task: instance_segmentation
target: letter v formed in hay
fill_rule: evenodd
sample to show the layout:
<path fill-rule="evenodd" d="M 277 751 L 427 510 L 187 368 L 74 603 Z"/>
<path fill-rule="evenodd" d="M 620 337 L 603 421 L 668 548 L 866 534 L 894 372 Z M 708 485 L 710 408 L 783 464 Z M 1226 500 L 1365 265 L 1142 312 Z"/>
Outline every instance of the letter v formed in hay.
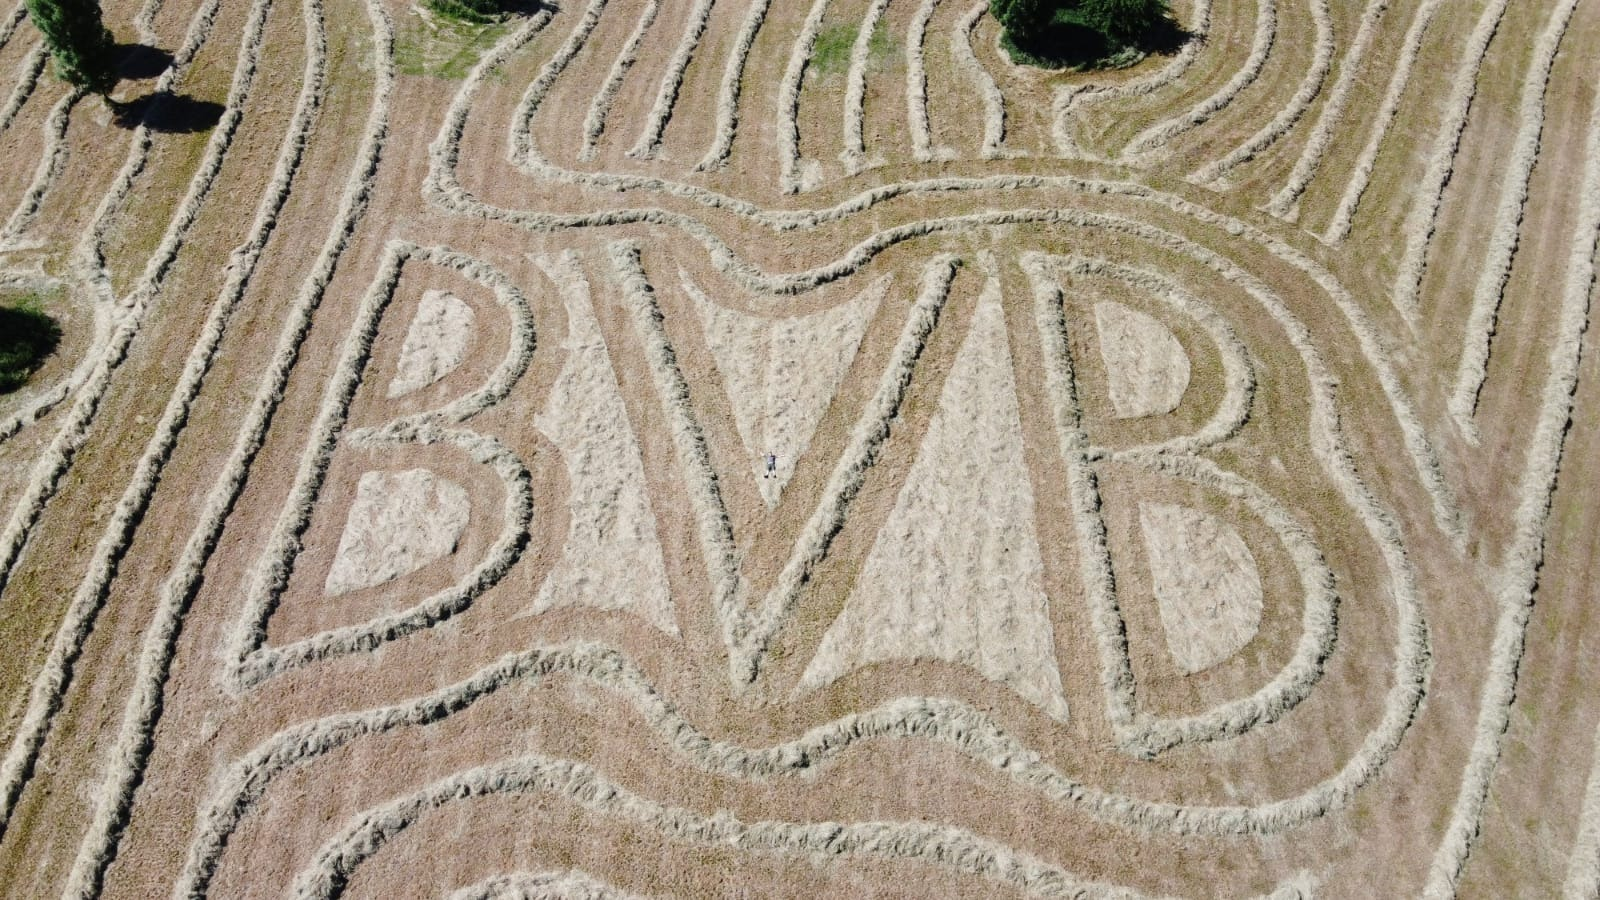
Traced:
<path fill-rule="evenodd" d="M 822 493 L 822 500 L 804 527 L 774 587 L 756 610 L 739 601 L 742 589 L 730 522 L 681 371 L 663 330 L 661 314 L 635 244 L 619 241 L 609 247 L 612 265 L 646 354 L 673 432 L 673 439 L 698 524 L 698 534 L 713 589 L 712 607 L 718 611 L 724 641 L 730 653 L 730 673 L 735 685 L 753 682 L 769 640 L 792 611 L 813 568 L 825 557 L 880 450 L 911 381 L 912 372 L 945 303 L 959 262 L 953 255 L 938 255 L 925 265 L 920 291 L 875 393 L 856 425 L 846 448 Z"/>

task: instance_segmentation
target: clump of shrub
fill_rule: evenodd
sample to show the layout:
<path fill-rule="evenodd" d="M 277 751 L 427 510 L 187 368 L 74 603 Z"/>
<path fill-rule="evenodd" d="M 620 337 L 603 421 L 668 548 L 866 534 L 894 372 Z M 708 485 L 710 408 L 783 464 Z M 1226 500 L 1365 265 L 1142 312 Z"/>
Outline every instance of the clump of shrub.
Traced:
<path fill-rule="evenodd" d="M 1002 42 L 1016 62 L 1051 67 L 1078 67 L 1116 64 L 1138 58 L 1147 52 L 1167 49 L 1180 34 L 1168 16 L 1169 0 L 993 0 L 991 11 L 1004 30 Z"/>
<path fill-rule="evenodd" d="M 21 387 L 55 349 L 61 338 L 60 326 L 41 309 L 39 297 L 25 294 L 18 303 L 0 302 L 0 393 L 9 393 Z"/>

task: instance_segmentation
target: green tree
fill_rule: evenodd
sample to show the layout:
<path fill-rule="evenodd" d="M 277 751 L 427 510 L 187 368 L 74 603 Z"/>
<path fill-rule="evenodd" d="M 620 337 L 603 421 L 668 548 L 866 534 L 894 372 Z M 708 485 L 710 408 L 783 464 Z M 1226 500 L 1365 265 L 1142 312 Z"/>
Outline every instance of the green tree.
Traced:
<path fill-rule="evenodd" d="M 1170 0 L 992 0 L 991 12 L 1003 28 L 1007 46 L 1044 65 L 1054 61 L 1078 60 L 1088 62 L 1136 45 L 1157 30 L 1166 19 Z"/>
<path fill-rule="evenodd" d="M 1049 24 L 1059 4 L 1058 0 L 991 0 L 991 14 L 1012 37 L 1036 34 Z"/>
<path fill-rule="evenodd" d="M 1168 5 L 1166 0 L 1078 0 L 1078 18 L 1085 25 L 1102 34 L 1114 45 L 1128 45 L 1158 25 L 1166 16 Z"/>
<path fill-rule="evenodd" d="M 27 0 L 29 17 L 42 34 L 52 55 L 57 73 L 63 80 L 96 94 L 107 95 L 117 83 L 115 40 L 103 23 L 98 0 Z"/>

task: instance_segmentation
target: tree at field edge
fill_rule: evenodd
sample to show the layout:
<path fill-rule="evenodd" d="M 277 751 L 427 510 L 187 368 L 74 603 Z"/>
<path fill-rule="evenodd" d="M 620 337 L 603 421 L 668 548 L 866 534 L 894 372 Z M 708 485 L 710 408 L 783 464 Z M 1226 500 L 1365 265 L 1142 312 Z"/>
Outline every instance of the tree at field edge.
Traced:
<path fill-rule="evenodd" d="M 106 95 L 115 87 L 117 80 L 117 52 L 114 38 L 103 22 L 98 0 L 26 0 L 30 19 L 42 34 L 53 59 L 57 74 L 65 81 L 95 94 Z"/>

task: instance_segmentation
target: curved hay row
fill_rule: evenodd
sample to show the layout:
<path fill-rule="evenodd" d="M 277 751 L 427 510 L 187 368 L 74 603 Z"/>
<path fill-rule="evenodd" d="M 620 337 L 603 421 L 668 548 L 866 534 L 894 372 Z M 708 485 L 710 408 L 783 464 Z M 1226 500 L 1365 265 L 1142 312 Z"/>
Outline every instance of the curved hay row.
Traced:
<path fill-rule="evenodd" d="M 78 651 L 109 592 L 111 582 L 153 494 L 220 345 L 232 315 L 248 287 L 285 206 L 319 115 L 326 81 L 326 31 L 321 0 L 306 0 L 303 6 L 306 57 L 295 109 L 279 149 L 271 181 L 259 202 L 250 236 L 229 256 L 228 275 L 214 303 L 199 340 L 191 350 L 182 378 L 176 388 L 99 545 L 90 568 L 59 631 L 51 658 L 30 699 L 29 719 L 37 703 L 45 714 L 42 728 L 47 729 L 69 680 Z M 127 727 L 129 718 L 145 719 L 137 690 L 125 714 L 125 723 L 113 757 L 123 767 L 108 774 L 96 798 L 94 811 L 71 870 L 64 896 L 88 899 L 98 896 L 118 833 L 126 822 L 133 799 L 133 760 L 142 760 L 150 736 Z M 159 614 L 151 633 L 161 632 Z M 47 686 L 55 696 L 44 696 L 40 686 Z"/>
<path fill-rule="evenodd" d="M 908 28 L 906 92 L 908 127 L 913 149 L 913 158 L 919 162 L 929 162 L 941 154 L 934 147 L 928 112 L 926 67 L 924 55 L 927 29 L 939 0 L 922 0 Z"/>
<path fill-rule="evenodd" d="M 1121 449 L 1091 447 L 1087 451 L 1091 457 L 1116 459 L 1130 453 L 1194 453 L 1230 439 L 1238 434 L 1248 418 L 1257 385 L 1255 369 L 1248 350 L 1229 321 L 1220 315 L 1207 303 L 1180 288 L 1166 277 L 1154 271 L 1122 265 L 1106 259 L 1075 254 L 1050 257 L 1049 264 L 1068 274 L 1103 275 L 1137 287 L 1201 325 L 1218 349 L 1223 369 L 1224 395 L 1212 417 L 1198 431 L 1150 444 Z"/>
<path fill-rule="evenodd" d="M 1544 123 L 1545 97 L 1556 55 L 1576 6 L 1576 0 L 1566 0 L 1554 9 L 1537 42 L 1522 86 L 1517 134 L 1508 159 L 1510 165 L 1502 186 L 1494 223 L 1467 320 L 1455 385 L 1447 407 L 1464 434 L 1475 438 L 1476 430 L 1473 419 L 1487 371 L 1491 339 L 1518 243 L 1532 172 L 1539 154 Z"/>
<path fill-rule="evenodd" d="M 847 77 L 844 104 L 844 133 L 841 160 L 850 174 L 854 174 L 866 165 L 863 125 L 867 74 L 872 38 L 890 0 L 872 0 L 861 21 L 853 44 Z"/>
<path fill-rule="evenodd" d="M 851 436 L 821 495 L 823 499 L 807 521 L 771 590 L 737 636 L 737 647 L 731 656 L 732 674 L 736 683 L 754 681 L 771 638 L 796 607 L 802 588 L 828 552 L 881 449 L 908 390 L 914 369 L 946 302 L 960 261 L 954 255 L 940 254 L 925 263 L 919 291 L 870 403 L 864 408 L 852 431 Z"/>
<path fill-rule="evenodd" d="M 1518 503 L 1513 520 L 1514 530 L 1501 568 L 1497 601 L 1500 608 L 1482 693 L 1474 741 L 1446 833 L 1432 861 L 1425 896 L 1435 898 L 1453 897 L 1476 837 L 1508 725 L 1528 625 L 1545 551 L 1546 530 L 1567 429 L 1570 424 L 1596 272 L 1597 241 L 1600 237 L 1600 97 L 1591 106 L 1579 207 L 1567 264 L 1559 314 L 1548 357 L 1549 375 L 1540 393 L 1538 417 L 1529 440 L 1525 468 L 1517 490 Z M 1582 827 L 1592 830 L 1593 824 L 1586 820 Z"/>
<path fill-rule="evenodd" d="M 716 122 L 712 146 L 694 169 L 698 172 L 719 168 L 726 164 L 737 130 L 739 104 L 744 67 L 759 30 L 764 21 L 772 0 L 753 0 L 727 61 L 719 91 Z"/>
<path fill-rule="evenodd" d="M 521 872 L 497 875 L 451 893 L 448 900 L 643 900 L 636 895 L 624 892 L 594 878 L 581 870 L 566 870 L 535 873 Z"/>
<path fill-rule="evenodd" d="M 547 62 L 525 92 L 510 129 L 510 157 L 513 163 L 526 167 L 536 161 L 543 163 L 543 156 L 538 152 L 532 134 L 532 119 L 555 82 L 585 46 L 606 7 L 607 0 L 591 0 L 583 15 L 566 40 Z M 538 32 L 549 19 L 549 14 L 545 13 L 531 19 L 517 34 L 525 35 L 524 42 Z"/>
<path fill-rule="evenodd" d="M 799 106 L 804 77 L 830 0 L 815 0 L 796 40 L 781 82 L 776 116 L 777 122 L 780 189 L 785 193 L 794 193 L 813 186 L 802 170 L 799 145 Z"/>
<path fill-rule="evenodd" d="M 605 128 L 607 117 L 624 80 L 636 61 L 638 50 L 659 10 L 659 0 L 647 0 L 645 8 L 641 13 L 635 27 L 615 59 L 603 85 L 593 98 L 584 122 L 584 141 L 578 157 L 585 161 L 593 160 L 596 155 L 597 143 Z"/>
<path fill-rule="evenodd" d="M 1381 146 L 1406 95 L 1412 71 L 1418 58 L 1426 32 L 1443 0 L 1422 0 L 1407 30 L 1400 55 L 1396 62 L 1366 144 L 1359 155 L 1332 219 L 1321 239 L 1326 243 L 1341 242 L 1349 233 L 1354 215 L 1369 184 Z"/>
<path fill-rule="evenodd" d="M 1257 727 L 1278 721 L 1306 698 L 1321 679 L 1325 660 L 1331 655 L 1337 636 L 1337 611 L 1340 600 L 1331 570 L 1314 538 L 1292 512 L 1260 487 L 1200 456 L 1138 452 L 1119 457 L 1149 471 L 1202 486 L 1215 493 L 1241 502 L 1272 531 L 1292 560 L 1298 574 L 1303 598 L 1301 633 L 1291 658 L 1269 681 L 1247 697 L 1222 703 L 1198 715 L 1162 717 L 1139 713 L 1132 705 L 1129 712 L 1137 717 L 1137 724 L 1118 737 L 1122 750 L 1140 758 L 1151 758 L 1173 747 L 1240 736 Z M 1131 695 L 1116 700 L 1132 703 Z M 1125 653 L 1126 640 L 1118 639 Z M 1368 522 L 1376 537 L 1381 536 Z"/>
<path fill-rule="evenodd" d="M 182 621 L 199 587 L 208 561 L 221 538 L 224 524 L 243 488 L 249 468 L 263 442 L 317 308 L 339 262 L 366 209 L 388 125 L 388 111 L 393 85 L 393 39 L 389 21 L 375 1 L 366 3 L 374 33 L 375 81 L 372 107 L 338 213 L 307 278 L 287 314 L 279 342 L 219 479 L 205 498 L 198 523 L 161 590 L 139 654 L 132 689 L 119 729 L 111 767 L 97 793 L 100 800 L 95 823 L 80 845 L 76 865 L 97 879 L 112 856 L 147 764 Z"/>
<path fill-rule="evenodd" d="M 725 641 L 731 645 L 738 616 L 739 567 L 731 524 L 701 428 L 693 410 L 688 388 L 664 329 L 663 316 L 641 262 L 638 244 L 619 240 L 608 245 L 608 256 L 614 275 L 622 289 L 622 302 L 628 311 L 647 360 L 657 392 L 668 419 L 677 458 L 697 522 L 697 533 L 711 588 L 711 605 L 717 614 Z"/>
<path fill-rule="evenodd" d="M 296 473 L 294 485 L 252 574 L 238 628 L 231 641 L 232 678 L 239 687 L 250 687 L 282 671 L 330 657 L 370 650 L 388 641 L 428 627 L 461 612 L 504 575 L 520 556 L 532 512 L 531 476 L 517 455 L 495 440 L 468 430 L 447 429 L 444 425 L 465 421 L 504 398 L 525 370 L 534 352 L 534 327 L 526 299 L 503 273 L 476 259 L 444 248 L 423 248 L 401 241 L 390 241 L 380 271 L 366 295 L 325 394 Z M 282 646 L 267 646 L 267 623 L 287 585 L 362 377 L 385 312 L 397 288 L 405 264 L 413 258 L 456 271 L 490 289 L 512 323 L 506 356 L 481 386 L 439 408 L 400 418 L 382 427 L 354 430 L 345 440 L 353 446 L 380 447 L 448 442 L 462 448 L 477 462 L 493 469 L 506 487 L 503 529 L 481 565 L 461 582 L 411 608 L 364 623 L 325 631 Z"/>
<path fill-rule="evenodd" d="M 1415 469 L 1431 499 L 1436 524 L 1461 547 L 1465 539 L 1454 494 L 1444 480 L 1432 445 L 1366 311 L 1327 269 L 1303 253 L 1256 228 L 1183 199 L 1128 182 L 1086 180 L 1067 176 L 1002 175 L 977 178 L 939 178 L 886 184 L 860 192 L 830 207 L 810 210 L 772 210 L 701 187 L 654 178 L 570 171 L 534 159 L 526 128 L 513 127 L 513 156 L 523 156 L 523 167 L 536 176 L 567 184 L 659 192 L 732 213 L 779 232 L 813 228 L 846 219 L 894 198 L 923 194 L 986 190 L 1061 189 L 1142 199 L 1245 239 L 1311 277 L 1329 295 L 1357 337 L 1363 357 L 1374 370 L 1403 433 Z M 1125 219 L 1064 208 L 1025 208 L 924 220 L 875 232 L 829 263 L 798 272 L 770 273 L 746 262 L 699 218 L 658 208 L 631 209 L 567 215 L 495 207 L 478 200 L 457 182 L 455 168 L 468 108 L 481 82 L 533 36 L 543 22 L 536 19 L 509 36 L 480 62 L 458 93 L 429 151 L 430 165 L 423 191 L 430 202 L 449 211 L 542 232 L 628 224 L 670 225 L 703 244 L 716 268 L 752 291 L 771 294 L 799 294 L 849 275 L 891 246 L 927 235 L 965 231 L 995 225 L 1042 223 L 1137 226 Z M 540 96 L 529 92 L 522 115 L 531 116 Z"/>
<path fill-rule="evenodd" d="M 1445 189 L 1450 179 L 1477 88 L 1477 82 L 1487 50 L 1508 5 L 1508 0 L 1492 0 L 1486 6 L 1469 38 L 1463 55 L 1452 77 L 1450 95 L 1445 105 L 1445 117 L 1435 141 L 1429 164 L 1414 195 L 1416 202 L 1406 220 L 1403 235 L 1406 244 L 1391 294 L 1392 303 L 1413 328 L 1418 312 L 1420 288 Z"/>
<path fill-rule="evenodd" d="M 683 36 L 668 65 L 656 98 L 648 115 L 646 124 L 634 146 L 626 152 L 629 157 L 640 159 L 654 159 L 658 153 L 665 129 L 680 92 L 685 74 L 707 26 L 711 9 L 715 0 L 696 0 L 696 5 L 690 13 Z"/>
<path fill-rule="evenodd" d="M 66 136 L 72 109 L 86 94 L 81 88 L 74 88 L 67 93 L 52 109 L 42 129 L 44 133 L 44 149 L 28 189 L 0 231 L 0 252 L 10 248 L 13 242 L 31 225 L 39 210 L 44 196 L 59 175 L 69 153 Z"/>
<path fill-rule="evenodd" d="M 1296 93 L 1274 118 L 1251 137 L 1223 157 L 1208 164 L 1191 175 L 1189 180 L 1217 187 L 1214 183 L 1226 178 L 1235 168 L 1252 160 L 1284 136 L 1296 125 L 1320 92 L 1330 70 L 1336 47 L 1327 0 L 1308 0 L 1316 34 L 1311 66 L 1303 77 Z M 1369 7 L 1363 18 L 1363 25 L 1374 8 L 1381 12 L 1382 3 Z"/>
<path fill-rule="evenodd" d="M 1345 109 L 1357 77 L 1364 69 L 1367 57 L 1389 4 L 1389 0 L 1372 0 L 1363 12 L 1354 41 L 1341 63 L 1339 76 L 1330 92 L 1316 124 L 1285 183 L 1263 208 L 1275 216 L 1292 220 L 1295 206 L 1319 168 L 1324 154 L 1337 132 L 1343 125 Z"/>
<path fill-rule="evenodd" d="M 1214 93 L 1182 113 L 1151 125 L 1134 137 L 1124 148 L 1121 155 L 1134 163 L 1150 163 L 1156 151 L 1174 138 L 1204 123 L 1228 105 L 1260 75 L 1275 42 L 1277 30 L 1277 15 L 1276 0 L 1257 0 L 1257 21 L 1250 55 L 1229 81 Z"/>
<path fill-rule="evenodd" d="M 6 130 L 32 95 L 37 85 L 49 57 L 48 52 L 42 43 L 33 48 L 19 66 L 18 79 L 4 105 L 0 107 L 0 131 Z"/>
<path fill-rule="evenodd" d="M 1050 266 L 1063 264 L 1069 271 L 1095 265 L 1115 276 L 1121 268 L 1095 260 L 1056 260 L 1031 254 L 1024 261 L 1034 285 L 1038 319 L 1051 373 L 1048 380 L 1063 456 L 1069 468 L 1075 526 L 1083 552 L 1080 563 L 1100 658 L 1108 716 L 1123 751 L 1147 759 L 1180 744 L 1220 740 L 1277 720 L 1304 699 L 1317 682 L 1336 636 L 1337 596 L 1333 589 L 1333 578 L 1314 539 L 1287 509 L 1258 486 L 1187 450 L 1133 449 L 1113 457 L 1165 476 L 1189 481 L 1241 502 L 1276 534 L 1296 566 L 1305 598 L 1301 637 L 1293 657 L 1269 682 L 1249 697 L 1224 703 L 1198 716 L 1160 718 L 1139 715 L 1125 629 L 1116 596 L 1114 576 L 1092 463 L 1095 458 L 1080 427 L 1064 318 L 1060 311 L 1064 294 L 1050 276 Z M 1364 521 L 1376 541 L 1389 541 L 1391 572 L 1404 563 L 1396 532 L 1372 503 L 1346 457 L 1339 429 L 1333 384 L 1306 329 L 1267 287 L 1230 263 L 1201 248 L 1174 246 L 1241 287 L 1285 330 L 1301 359 L 1312 387 L 1311 445 L 1316 456 Z"/>
<path fill-rule="evenodd" d="M 144 315 L 209 190 L 231 142 L 254 75 L 257 46 L 270 0 L 254 0 L 247 34 L 241 45 L 224 113 L 206 146 L 205 156 L 135 291 L 120 302 L 127 310 L 119 314 L 96 359 L 86 365 L 65 422 L 35 462 L 22 493 L 0 533 L 0 588 L 4 587 L 32 529 L 80 447 L 87 439 L 101 400 L 139 328 Z M 151 144 L 150 128 L 142 122 L 131 138 L 129 152 L 116 183 L 102 199 L 93 224 L 80 241 L 77 266 L 92 270 L 83 279 L 99 292 L 98 302 L 108 310 L 115 302 L 103 264 L 102 248 L 112 212 L 121 205 L 146 160 Z M 211 31 L 220 2 L 206 0 L 192 21 L 186 41 L 158 81 L 157 91 L 170 91 Z M 0 810 L 7 802 L 0 797 Z"/>
<path fill-rule="evenodd" d="M 1106 100 L 1145 96 L 1174 82 L 1184 74 L 1205 47 L 1211 24 L 1211 0 L 1195 0 L 1189 30 L 1191 37 L 1172 60 L 1154 73 L 1115 84 L 1100 84 L 1066 85 L 1058 88 L 1053 98 L 1052 119 L 1052 134 L 1058 155 L 1069 158 L 1099 158 L 1080 147 L 1069 123 L 1072 114 L 1086 104 L 1102 102 Z"/>
<path fill-rule="evenodd" d="M 205 898 L 230 840 L 244 819 L 254 812 L 277 777 L 369 736 L 439 723 L 507 687 L 559 677 L 587 680 L 613 693 L 680 759 L 708 774 L 745 780 L 826 777 L 826 767 L 858 746 L 889 740 L 928 740 L 969 758 L 1020 787 L 1106 823 L 1137 832 L 1178 835 L 1280 834 L 1342 807 L 1377 771 L 1355 758 L 1341 771 L 1297 796 L 1252 806 L 1197 806 L 1156 802 L 1102 791 L 1062 773 L 1001 728 L 987 714 L 961 701 L 934 697 L 902 697 L 812 728 L 798 737 L 766 747 L 749 748 L 708 736 L 680 713 L 622 653 L 602 645 L 582 642 L 541 647 L 506 655 L 465 680 L 399 704 L 325 717 L 279 731 L 217 774 L 211 794 L 202 807 L 173 898 Z"/>
<path fill-rule="evenodd" d="M 320 850 L 312 866 L 298 874 L 291 895 L 298 900 L 330 900 L 343 896 L 351 873 L 426 814 L 460 800 L 510 793 L 552 794 L 584 808 L 647 827 L 668 838 L 718 848 L 822 858 L 849 856 L 922 861 L 1012 885 L 1033 896 L 1135 900 L 1145 895 L 1082 879 L 1029 855 L 961 828 L 925 823 L 881 822 L 839 823 L 745 822 L 723 812 L 708 816 L 653 801 L 603 777 L 595 768 L 579 762 L 530 754 L 504 762 L 470 769 L 439 780 L 414 793 L 360 813 Z"/>
<path fill-rule="evenodd" d="M 173 396 L 147 452 L 141 460 L 95 552 L 88 575 L 76 593 L 30 692 L 24 717 L 0 766 L 0 834 L 4 834 L 66 688 L 75 662 L 119 560 L 128 543 L 186 417 L 188 404 Z M 4 583 L 32 527 L 76 449 L 82 443 L 114 369 L 135 333 L 143 300 L 126 316 L 75 402 L 71 416 L 37 464 L 27 490 L 8 523 L 0 564 L 0 584 Z M 270 0 L 255 0 L 237 58 L 234 83 L 229 98 L 233 118 L 219 123 L 219 132 L 208 145 L 208 160 L 217 166 L 231 139 L 254 76 Z M 214 309 L 199 343 L 210 347 L 199 357 L 191 355 L 184 377 L 198 390 L 198 378 L 208 365 L 226 319 Z M 197 192 L 199 181 L 213 179 L 216 172 L 203 164 L 186 200 L 198 208 L 209 182 Z M 192 215 L 179 214 L 173 224 Z"/>
<path fill-rule="evenodd" d="M 957 67 L 966 73 L 983 102 L 984 110 L 983 141 L 979 152 L 984 159 L 999 158 L 1003 153 L 1002 145 L 1005 135 L 1005 116 L 1004 97 L 994 79 L 983 67 L 974 52 L 971 41 L 973 31 L 990 6 L 988 0 L 981 0 L 957 22 L 951 42 L 952 59 Z"/>

